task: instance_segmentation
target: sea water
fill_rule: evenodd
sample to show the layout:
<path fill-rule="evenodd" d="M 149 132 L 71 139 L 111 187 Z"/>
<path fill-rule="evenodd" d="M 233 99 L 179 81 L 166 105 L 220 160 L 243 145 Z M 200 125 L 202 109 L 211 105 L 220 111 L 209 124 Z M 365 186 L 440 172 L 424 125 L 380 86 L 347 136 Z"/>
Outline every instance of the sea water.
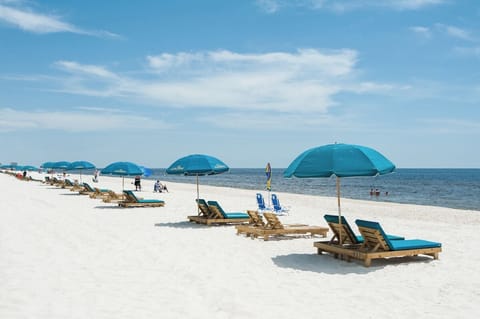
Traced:
<path fill-rule="evenodd" d="M 341 178 L 341 197 L 345 198 L 436 206 L 480 211 L 480 169 L 397 169 L 394 173 L 386 175 L 373 177 L 361 177 Z M 284 192 L 313 195 L 329 196 L 336 197 L 336 177 L 326 178 L 283 178 L 283 169 L 274 169 L 272 171 L 272 192 Z M 229 172 L 218 175 L 200 176 L 200 184 L 253 190 L 252 196 L 254 200 L 254 192 L 265 190 L 266 184 L 266 176 L 264 168 L 253 169 L 249 168 L 232 168 Z M 196 176 L 187 176 L 167 175 L 164 169 L 152 169 L 152 175 L 145 178 L 184 183 L 196 183 Z M 374 193 L 378 188 L 378 196 Z M 370 195 L 373 188 L 374 194 Z"/>

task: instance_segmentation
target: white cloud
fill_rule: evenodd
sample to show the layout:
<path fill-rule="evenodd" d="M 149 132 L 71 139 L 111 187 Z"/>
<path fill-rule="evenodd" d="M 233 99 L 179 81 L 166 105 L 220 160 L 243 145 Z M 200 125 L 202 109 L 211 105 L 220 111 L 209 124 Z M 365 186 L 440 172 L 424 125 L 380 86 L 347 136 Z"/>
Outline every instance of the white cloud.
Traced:
<path fill-rule="evenodd" d="M 454 26 L 437 23 L 436 25 L 437 29 L 443 32 L 448 36 L 463 40 L 470 41 L 474 41 L 474 39 L 470 32 L 468 30 L 464 29 Z"/>
<path fill-rule="evenodd" d="M 414 27 L 410 27 L 410 30 L 415 33 L 426 38 L 430 38 L 431 36 L 431 31 L 428 27 L 418 26 L 412 26 Z"/>
<path fill-rule="evenodd" d="M 371 8 L 383 8 L 397 10 L 417 10 L 426 7 L 446 3 L 446 0 L 257 0 L 256 3 L 260 9 L 270 14 L 278 11 L 282 8 L 304 8 L 314 10 L 326 10 L 338 12 L 342 12 L 360 9 Z"/>
<path fill-rule="evenodd" d="M 277 52 L 258 54 L 249 54 L 226 51 L 216 51 L 192 53 L 163 54 L 147 57 L 148 75 L 128 76 L 113 72 L 102 66 L 86 65 L 71 61 L 59 61 L 54 65 L 70 73 L 58 81 L 60 91 L 76 94 L 99 96 L 119 96 L 164 107 L 184 107 L 271 110 L 289 112 L 305 111 L 326 112 L 328 108 L 334 104 L 334 95 L 344 92 L 362 93 L 367 92 L 383 92 L 389 87 L 384 84 L 359 81 L 356 77 L 357 52 L 350 50 L 342 50 L 322 52 L 314 49 L 303 49 L 293 53 Z"/>
<path fill-rule="evenodd" d="M 104 37 L 111 37 L 118 38 L 118 35 L 107 31 L 97 30 L 87 30 L 79 28 L 67 22 L 62 21 L 61 17 L 34 12 L 33 10 L 26 8 L 22 8 L 5 5 L 10 3 L 4 1 L 0 3 L 0 21 L 26 31 L 39 34 L 43 34 L 63 32 L 67 32 L 86 35 Z"/>
<path fill-rule="evenodd" d="M 157 120 L 155 121 L 149 118 L 127 113 L 112 112 L 107 109 L 90 108 L 67 112 L 63 111 L 22 111 L 9 108 L 2 108 L 0 111 L 0 132 L 5 132 L 23 130 L 56 130 L 72 132 L 91 132 L 134 129 L 137 130 L 153 128 L 169 128 L 169 125 Z"/>

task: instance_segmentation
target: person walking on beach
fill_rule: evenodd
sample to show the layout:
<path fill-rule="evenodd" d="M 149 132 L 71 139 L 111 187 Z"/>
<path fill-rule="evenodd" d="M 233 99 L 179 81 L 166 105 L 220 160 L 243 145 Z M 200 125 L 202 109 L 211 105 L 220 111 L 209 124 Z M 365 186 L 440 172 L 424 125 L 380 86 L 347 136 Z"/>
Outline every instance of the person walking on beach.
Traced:
<path fill-rule="evenodd" d="M 94 181 L 95 183 L 98 182 L 98 178 L 99 172 L 98 170 L 95 170 L 93 179 L 93 183 Z"/>
<path fill-rule="evenodd" d="M 135 180 L 134 182 L 136 190 L 137 191 L 141 191 L 141 179 L 139 175 L 137 175 L 136 177 L 135 175 Z"/>

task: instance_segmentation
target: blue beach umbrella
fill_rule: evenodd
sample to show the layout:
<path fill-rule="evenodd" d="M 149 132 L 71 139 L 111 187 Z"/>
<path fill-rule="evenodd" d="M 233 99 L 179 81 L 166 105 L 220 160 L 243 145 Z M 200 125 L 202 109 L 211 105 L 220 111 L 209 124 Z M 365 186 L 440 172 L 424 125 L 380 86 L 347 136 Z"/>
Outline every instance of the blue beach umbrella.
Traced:
<path fill-rule="evenodd" d="M 294 176 L 300 178 L 311 178 L 336 176 L 336 185 L 339 221 L 341 224 L 340 185 L 340 177 L 373 176 L 388 174 L 395 170 L 395 165 L 389 160 L 377 151 L 371 148 L 359 145 L 345 144 L 331 144 L 309 149 L 300 154 L 287 168 L 284 173 L 284 177 L 288 178 Z"/>
<path fill-rule="evenodd" d="M 50 168 L 55 169 L 60 169 L 67 170 L 71 163 L 67 161 L 59 161 L 57 162 L 53 162 Z"/>
<path fill-rule="evenodd" d="M 225 163 L 218 159 L 212 156 L 201 154 L 193 154 L 181 158 L 177 160 L 167 168 L 166 173 L 169 174 L 181 175 L 190 176 L 196 176 L 197 192 L 197 201 L 199 198 L 199 176 L 220 174 L 228 171 L 229 167 Z"/>
<path fill-rule="evenodd" d="M 94 169 L 96 168 L 95 165 L 87 161 L 75 161 L 71 163 L 70 164 L 67 169 L 68 170 L 80 170 L 80 181 L 82 181 L 82 170 L 87 169 Z"/>
<path fill-rule="evenodd" d="M 54 163 L 55 162 L 44 162 L 40 167 L 44 169 L 51 169 Z"/>
<path fill-rule="evenodd" d="M 108 166 L 101 170 L 101 174 L 108 175 L 122 176 L 122 189 L 124 189 L 124 177 L 126 176 L 130 176 L 143 175 L 143 172 L 141 168 L 137 164 L 130 162 L 115 162 L 108 165 Z"/>
<path fill-rule="evenodd" d="M 26 166 L 21 166 L 17 167 L 18 170 L 27 171 L 37 171 L 38 169 L 37 167 L 29 165 L 24 165 Z"/>

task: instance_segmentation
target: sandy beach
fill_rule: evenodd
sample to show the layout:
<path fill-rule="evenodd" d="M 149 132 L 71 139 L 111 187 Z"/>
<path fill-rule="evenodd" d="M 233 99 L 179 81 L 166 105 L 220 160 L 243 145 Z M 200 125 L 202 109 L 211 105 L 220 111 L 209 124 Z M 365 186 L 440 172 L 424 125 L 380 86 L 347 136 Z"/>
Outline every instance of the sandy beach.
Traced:
<path fill-rule="evenodd" d="M 169 193 L 152 193 L 154 181 L 142 180 L 143 191 L 136 193 L 140 197 L 165 200 L 166 206 L 159 208 L 122 208 L 63 189 L 34 181 L 26 182 L 0 173 L 1 222 L 0 227 L 0 318 L 308 318 L 465 318 L 480 314 L 480 256 L 476 254 L 480 240 L 480 216 L 479 212 L 433 207 L 342 199 L 342 213 L 353 225 L 356 218 L 379 221 L 386 231 L 404 236 L 441 242 L 443 251 L 438 261 L 425 257 L 375 260 L 368 269 L 358 261 L 348 262 L 335 259 L 329 255 L 317 255 L 313 245 L 320 237 L 273 238 L 267 242 L 236 235 L 234 226 L 206 226 L 189 223 L 185 216 L 195 214 L 196 186 L 192 184 L 168 183 Z M 290 215 L 281 217 L 282 222 L 327 226 L 322 214 L 337 212 L 335 198 L 282 193 L 277 193 L 284 205 L 290 206 Z M 219 201 L 226 211 L 243 211 L 256 208 L 255 191 L 202 185 L 199 190 L 202 198 Z M 121 192 L 122 179 L 102 176 L 95 186 Z M 126 188 L 133 189 L 132 178 L 125 178 Z M 83 180 L 90 180 L 92 176 L 83 176 Z M 33 172 L 32 177 L 44 178 Z"/>

